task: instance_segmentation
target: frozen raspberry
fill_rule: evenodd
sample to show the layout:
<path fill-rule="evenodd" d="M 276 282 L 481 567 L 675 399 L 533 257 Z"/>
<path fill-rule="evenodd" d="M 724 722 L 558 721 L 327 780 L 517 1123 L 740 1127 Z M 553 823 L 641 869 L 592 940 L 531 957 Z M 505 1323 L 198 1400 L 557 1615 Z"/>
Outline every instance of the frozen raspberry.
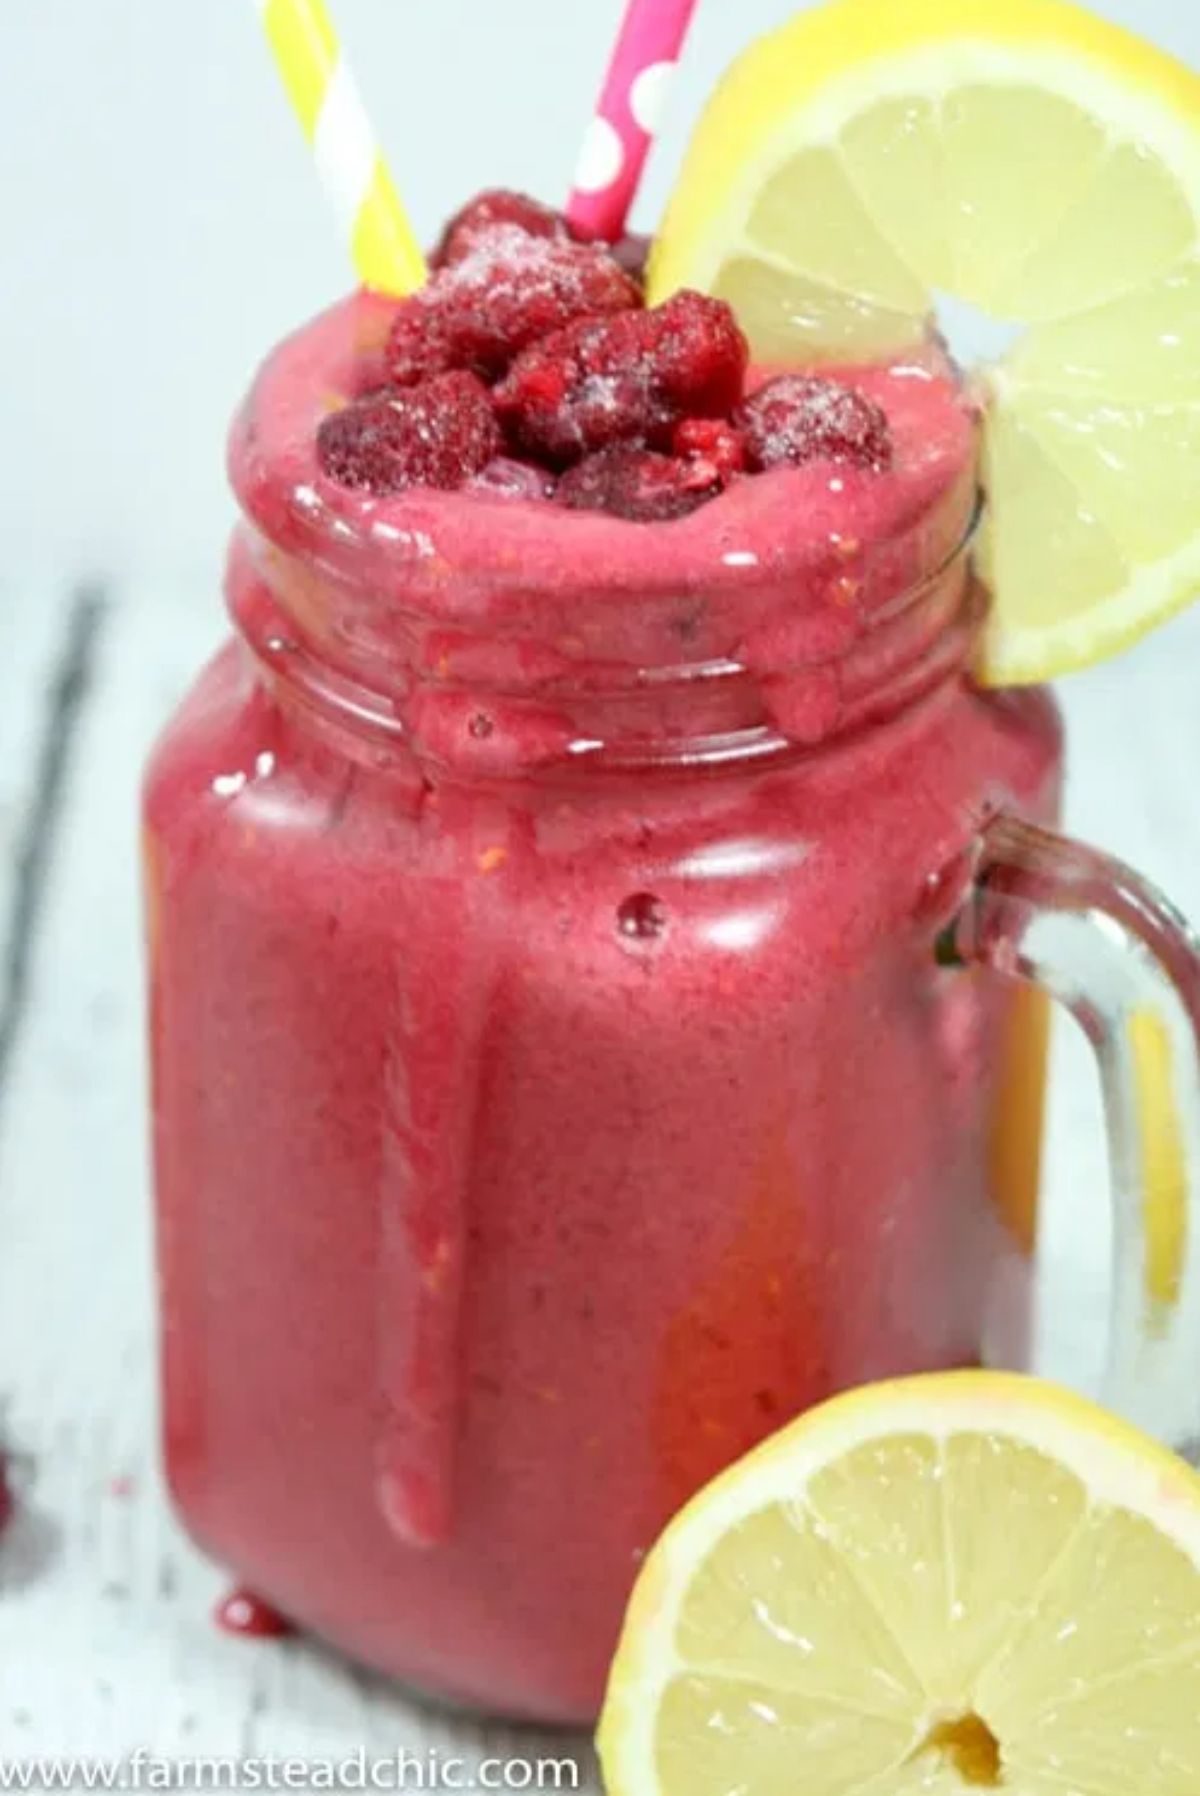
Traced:
<path fill-rule="evenodd" d="M 648 316 L 656 321 L 652 353 L 659 384 L 681 415 L 696 417 L 726 417 L 740 399 L 749 358 L 748 346 L 731 308 L 724 302 L 684 289 Z"/>
<path fill-rule="evenodd" d="M 686 516 L 722 491 L 722 481 L 697 464 L 651 451 L 627 445 L 612 447 L 587 458 L 561 476 L 555 495 L 558 502 L 573 509 L 603 511 L 634 522 L 665 522 Z"/>
<path fill-rule="evenodd" d="M 340 484 L 384 496 L 416 485 L 454 490 L 494 459 L 502 442 L 487 389 L 474 375 L 461 371 L 444 374 L 410 389 L 378 393 L 353 403 L 322 421 L 317 438 L 318 457 L 323 473 Z"/>
<path fill-rule="evenodd" d="M 579 322 L 534 344 L 519 357 L 495 393 L 498 412 L 508 434 L 519 450 L 562 466 L 621 440 L 665 440 L 673 417 L 656 393 L 647 352 L 648 314 L 625 313 L 607 320 Z"/>
<path fill-rule="evenodd" d="M 746 445 L 739 432 L 730 424 L 718 419 L 686 418 L 675 427 L 673 449 L 677 456 L 710 464 L 723 482 L 746 469 Z"/>
<path fill-rule="evenodd" d="M 528 237 L 564 242 L 572 240 L 573 234 L 564 216 L 524 193 L 503 189 L 484 191 L 470 201 L 450 220 L 431 258 L 434 270 L 453 265 L 468 256 L 487 235 L 500 226 L 514 226 Z"/>
<path fill-rule="evenodd" d="M 745 437 L 749 466 L 757 472 L 786 464 L 799 466 L 820 459 L 832 459 L 877 472 L 886 471 L 892 464 L 893 444 L 886 412 L 864 394 L 831 380 L 802 375 L 784 375 L 774 379 L 745 401 L 735 414 L 734 421 Z"/>
<path fill-rule="evenodd" d="M 730 310 L 724 303 L 685 291 L 652 312 L 625 312 L 611 318 L 578 322 L 535 343 L 517 359 L 496 394 L 497 406 L 510 437 L 522 451 L 563 466 L 621 441 L 669 449 L 675 424 L 685 415 L 715 417 L 726 414 L 739 397 L 749 351 Z"/>
<path fill-rule="evenodd" d="M 641 307 L 640 290 L 603 247 L 532 238 L 514 224 L 500 224 L 488 232 L 463 258 L 438 273 L 397 315 L 385 355 L 390 378 L 400 385 L 448 367 L 467 368 L 490 380 L 502 374 L 514 357 L 528 345 L 579 318 L 595 318 Z"/>
<path fill-rule="evenodd" d="M 401 306 L 391 327 L 385 351 L 385 366 L 389 380 L 394 386 L 409 387 L 455 367 L 454 347 L 442 316 L 433 305 L 429 304 L 424 291 Z"/>

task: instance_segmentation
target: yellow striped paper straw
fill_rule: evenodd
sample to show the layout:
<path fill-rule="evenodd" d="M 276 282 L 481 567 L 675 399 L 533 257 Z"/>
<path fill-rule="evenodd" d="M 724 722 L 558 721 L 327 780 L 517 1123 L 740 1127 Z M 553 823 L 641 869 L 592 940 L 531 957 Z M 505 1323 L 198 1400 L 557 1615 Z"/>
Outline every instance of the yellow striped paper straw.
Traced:
<path fill-rule="evenodd" d="M 365 107 L 323 0 L 255 0 L 269 43 L 293 109 L 314 152 L 318 175 L 347 233 L 354 267 L 364 286 L 400 296 L 415 292 L 427 279 L 427 266 L 405 209 L 388 172 Z"/>

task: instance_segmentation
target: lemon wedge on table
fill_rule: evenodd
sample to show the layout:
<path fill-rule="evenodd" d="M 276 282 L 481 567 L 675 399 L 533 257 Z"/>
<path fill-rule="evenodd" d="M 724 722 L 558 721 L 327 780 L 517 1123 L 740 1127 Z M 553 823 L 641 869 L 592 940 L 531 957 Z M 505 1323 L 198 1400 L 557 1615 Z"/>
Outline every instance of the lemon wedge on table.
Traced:
<path fill-rule="evenodd" d="M 924 337 L 943 297 L 1006 326 L 1016 340 L 982 375 L 986 415 L 982 470 L 988 502 L 978 560 L 995 602 L 979 675 L 992 685 L 1037 682 L 1111 655 L 1200 591 L 1200 77 L 1131 35 L 1059 0 L 841 0 L 798 16 L 745 53 L 713 97 L 695 135 L 650 264 L 650 303 L 691 285 L 731 301 L 761 362 L 849 362 L 901 355 Z"/>
<path fill-rule="evenodd" d="M 1096 1407 L 1042 1382 L 999 1373 L 936 1375 L 866 1388 L 808 1413 L 722 1475 L 676 1517 L 643 1566 L 613 1667 L 598 1739 L 608 1796 L 950 1796 L 990 1787 L 1017 1796 L 1195 1796 L 1200 1787 L 1200 1479 L 1182 1461 Z"/>

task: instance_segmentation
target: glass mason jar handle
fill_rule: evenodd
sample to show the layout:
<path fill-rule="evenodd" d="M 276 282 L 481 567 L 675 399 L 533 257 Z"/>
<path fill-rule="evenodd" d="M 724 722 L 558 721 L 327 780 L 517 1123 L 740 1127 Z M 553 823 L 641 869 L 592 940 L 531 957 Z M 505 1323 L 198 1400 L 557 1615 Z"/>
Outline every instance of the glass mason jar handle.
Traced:
<path fill-rule="evenodd" d="M 1177 1446 L 1200 1442 L 1200 945 L 1181 915 L 1141 877 L 1109 857 L 1011 816 L 1001 815 L 983 830 L 969 896 L 948 940 L 953 960 L 1034 985 L 1063 1004 L 1083 1027 L 1097 1058 L 1107 1119 L 1115 1229 L 1114 1287 L 1105 1400 L 1113 1408 Z"/>

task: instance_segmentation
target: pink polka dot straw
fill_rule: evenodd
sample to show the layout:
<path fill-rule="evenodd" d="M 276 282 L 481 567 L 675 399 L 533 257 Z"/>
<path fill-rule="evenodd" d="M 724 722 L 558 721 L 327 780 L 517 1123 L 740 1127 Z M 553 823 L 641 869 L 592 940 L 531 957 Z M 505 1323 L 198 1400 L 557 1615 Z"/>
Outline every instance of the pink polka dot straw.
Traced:
<path fill-rule="evenodd" d="M 665 95 L 698 0 L 629 0 L 595 116 L 590 123 L 566 213 L 571 222 L 582 234 L 614 242 L 623 234 L 651 144 L 658 130 Z"/>

